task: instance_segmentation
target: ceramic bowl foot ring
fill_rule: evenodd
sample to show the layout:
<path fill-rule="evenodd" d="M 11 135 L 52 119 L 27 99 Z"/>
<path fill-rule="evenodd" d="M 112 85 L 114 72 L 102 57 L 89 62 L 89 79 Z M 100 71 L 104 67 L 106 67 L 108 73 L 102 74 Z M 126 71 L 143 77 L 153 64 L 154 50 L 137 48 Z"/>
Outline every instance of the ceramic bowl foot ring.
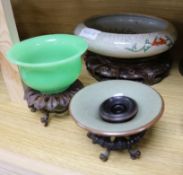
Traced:
<path fill-rule="evenodd" d="M 35 90 L 28 87 L 26 88 L 25 93 L 25 97 L 24 97 L 27 102 L 28 106 L 32 112 L 40 111 L 44 114 L 43 115 L 41 118 L 41 122 L 45 125 L 43 126 L 48 126 L 48 125 L 50 118 L 50 113 L 63 113 L 67 111 L 71 99 L 75 94 L 77 92 L 81 89 L 83 88 L 83 84 L 78 80 L 76 80 L 66 91 L 59 93 L 51 95 L 45 94 L 40 93 L 40 92 Z"/>
<path fill-rule="evenodd" d="M 98 144 L 103 147 L 106 148 L 106 151 L 101 153 L 99 157 L 100 157 L 101 160 L 106 161 L 108 160 L 110 153 L 113 150 L 122 150 L 127 149 L 130 155 L 130 156 L 133 160 L 136 159 L 140 158 L 141 152 L 138 150 L 137 145 L 143 137 L 144 136 L 146 131 L 143 131 L 137 134 L 126 137 L 114 137 L 100 136 L 92 133 L 88 133 L 87 136 L 92 140 L 93 144 Z"/>
<path fill-rule="evenodd" d="M 85 57 L 85 61 L 87 69 L 94 78 L 99 81 L 113 79 L 117 79 L 132 80 L 142 82 L 148 84 L 154 84 L 159 82 L 168 75 L 169 71 L 171 67 L 171 61 L 170 57 L 168 53 L 164 53 L 153 57 L 146 60 L 142 58 L 143 59 L 124 60 L 126 59 L 117 59 L 110 57 L 103 56 L 89 51 L 87 53 Z"/>

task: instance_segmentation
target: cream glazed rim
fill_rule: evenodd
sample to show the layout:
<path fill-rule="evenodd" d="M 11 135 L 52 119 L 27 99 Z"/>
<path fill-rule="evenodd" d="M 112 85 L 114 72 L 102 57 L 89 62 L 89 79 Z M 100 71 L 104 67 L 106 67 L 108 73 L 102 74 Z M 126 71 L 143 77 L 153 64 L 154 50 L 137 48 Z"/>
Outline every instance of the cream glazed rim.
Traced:
<path fill-rule="evenodd" d="M 99 135 L 108 136 L 127 136 L 139 133 L 151 127 L 159 120 L 163 113 L 164 109 L 164 101 L 160 94 L 155 90 L 151 87 L 141 83 L 127 80 L 110 80 L 96 83 L 88 86 L 79 91 L 71 100 L 69 109 L 71 115 L 77 124 L 81 127 L 87 130 L 92 133 Z M 110 123 L 105 121 L 101 119 L 99 112 L 99 107 L 101 103 L 110 97 L 114 97 L 116 95 L 123 95 L 133 99 L 137 102 L 138 107 L 138 111 L 136 115 L 132 120 L 122 123 Z"/>
<path fill-rule="evenodd" d="M 135 13 L 123 13 L 119 14 L 115 14 L 111 15 L 99 16 L 92 17 L 77 25 L 73 33 L 86 39 L 89 46 L 88 50 L 101 55 L 113 57 L 118 58 L 122 58 L 132 59 L 153 56 L 164 52 L 170 49 L 174 44 L 177 38 L 177 33 L 175 27 L 168 21 L 164 19 L 158 17 L 147 15 Z"/>

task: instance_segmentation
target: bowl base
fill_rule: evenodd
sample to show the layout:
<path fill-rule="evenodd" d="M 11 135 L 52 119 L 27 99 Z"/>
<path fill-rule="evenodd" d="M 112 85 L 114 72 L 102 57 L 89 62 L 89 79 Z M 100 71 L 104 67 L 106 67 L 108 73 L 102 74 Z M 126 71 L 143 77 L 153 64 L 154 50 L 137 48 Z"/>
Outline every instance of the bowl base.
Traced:
<path fill-rule="evenodd" d="M 88 133 L 87 136 L 92 140 L 93 144 L 98 144 L 103 147 L 106 148 L 106 151 L 101 153 L 99 157 L 100 157 L 101 160 L 106 161 L 108 160 L 110 153 L 113 150 L 123 150 L 127 149 L 129 153 L 131 158 L 134 159 L 140 158 L 141 152 L 137 149 L 136 145 L 144 136 L 146 132 L 146 130 L 139 133 L 132 135 L 131 135 L 127 137 L 119 137 L 101 136 L 92 133 Z"/>
<path fill-rule="evenodd" d="M 152 85 L 159 82 L 168 75 L 169 71 L 171 67 L 171 60 L 168 52 L 151 57 L 147 58 L 130 59 L 118 59 L 110 57 L 103 56 L 92 52 L 88 51 L 85 57 L 85 61 L 87 69 L 94 78 L 99 81 L 106 80 L 117 79 L 132 80 L 141 82 Z"/>
<path fill-rule="evenodd" d="M 71 98 L 81 89 L 83 88 L 83 84 L 78 80 L 76 80 L 68 89 L 63 92 L 62 92 L 55 94 L 50 95 L 48 94 L 43 94 L 40 92 L 29 87 L 26 88 L 25 91 L 24 97 L 27 102 L 28 106 L 31 110 L 32 112 L 36 112 L 38 110 L 42 112 L 43 113 L 43 117 L 41 118 L 41 122 L 46 126 L 48 125 L 50 117 L 49 116 L 50 113 L 63 113 L 67 111 L 68 109 Z"/>

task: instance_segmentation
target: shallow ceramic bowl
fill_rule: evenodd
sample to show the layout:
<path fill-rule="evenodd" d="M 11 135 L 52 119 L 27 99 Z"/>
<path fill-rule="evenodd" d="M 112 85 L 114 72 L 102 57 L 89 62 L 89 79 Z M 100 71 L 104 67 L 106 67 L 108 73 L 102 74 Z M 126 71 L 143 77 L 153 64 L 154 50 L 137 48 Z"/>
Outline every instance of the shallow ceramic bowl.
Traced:
<path fill-rule="evenodd" d="M 60 34 L 55 34 L 51 35 L 46 35 L 33 38 L 25 40 L 15 45 L 11 48 L 7 54 L 9 61 L 19 66 L 20 73 L 23 80 L 26 85 L 30 87 L 43 93 L 49 94 L 54 93 L 61 92 L 68 88 L 78 77 L 80 73 L 82 65 L 81 62 L 81 55 L 86 51 L 87 47 L 87 43 L 83 38 L 76 36 L 72 35 Z"/>
<path fill-rule="evenodd" d="M 116 57 L 117 58 L 132 58 L 147 57 L 162 53 L 169 49 L 173 46 L 176 39 L 176 31 L 173 25 L 167 21 L 163 19 L 151 16 L 144 15 L 140 14 L 133 14 L 128 13 L 124 14 L 112 15 L 104 16 L 100 16 L 91 18 L 84 21 L 84 23 L 79 24 L 75 29 L 74 34 L 81 36 L 86 39 L 89 45 L 89 50 L 96 53 L 106 56 Z"/>
<path fill-rule="evenodd" d="M 90 85 L 84 88 L 77 93 L 72 99 L 70 105 L 70 111 L 71 115 L 78 125 L 84 128 L 90 132 L 98 135 L 113 136 L 123 136 L 132 135 L 143 131 L 149 128 L 153 125 L 159 120 L 163 113 L 164 108 L 164 104 L 163 100 L 158 92 L 157 92 L 149 86 L 136 82 L 125 80 L 109 80 Z M 107 99 L 116 96 L 124 96 L 128 97 L 132 99 L 137 103 L 138 111 L 133 119 L 126 122 L 118 123 L 110 123 L 103 120 L 100 115 L 100 107 L 103 102 Z"/>

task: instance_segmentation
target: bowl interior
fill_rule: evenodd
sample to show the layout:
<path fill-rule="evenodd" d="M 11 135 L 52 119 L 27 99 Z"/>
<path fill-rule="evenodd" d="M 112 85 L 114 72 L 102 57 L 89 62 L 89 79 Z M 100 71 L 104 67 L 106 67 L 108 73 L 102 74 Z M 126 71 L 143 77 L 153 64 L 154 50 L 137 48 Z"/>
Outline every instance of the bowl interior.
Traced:
<path fill-rule="evenodd" d="M 43 64 L 54 63 L 60 61 L 61 61 L 83 54 L 86 49 L 87 49 L 87 45 L 85 41 L 81 38 L 77 36 L 71 35 L 59 34 L 56 34 L 52 35 L 47 35 L 25 40 L 19 43 L 14 45 L 14 47 L 12 47 L 8 53 L 8 57 L 11 61 L 20 65 L 23 64 L 32 64 L 34 65 L 39 64 Z"/>
<path fill-rule="evenodd" d="M 135 34 L 150 33 L 154 32 L 161 31 L 167 28 L 168 23 L 165 21 L 161 19 L 155 17 L 139 15 L 140 14 L 123 14 L 119 15 L 116 15 L 102 16 L 91 18 L 85 21 L 85 25 L 90 28 L 96 29 L 105 32 L 113 33 L 126 34 Z"/>

